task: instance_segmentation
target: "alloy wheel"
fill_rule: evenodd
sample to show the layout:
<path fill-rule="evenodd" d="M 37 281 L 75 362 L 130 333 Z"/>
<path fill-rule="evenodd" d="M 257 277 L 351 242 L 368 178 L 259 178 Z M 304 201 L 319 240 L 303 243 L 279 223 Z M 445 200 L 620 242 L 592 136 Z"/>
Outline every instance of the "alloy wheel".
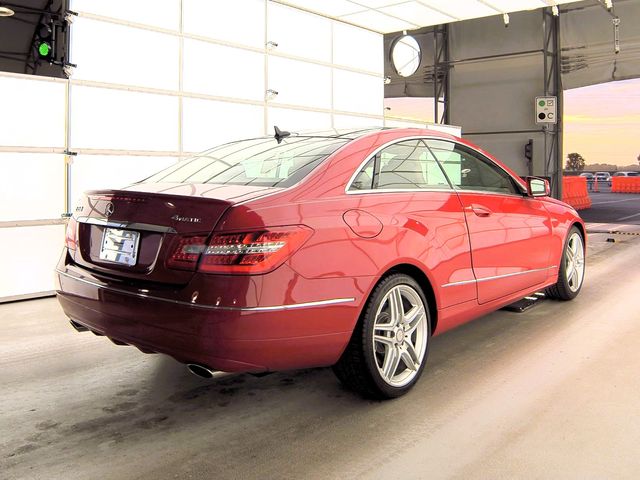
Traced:
<path fill-rule="evenodd" d="M 581 235 L 575 231 L 569 239 L 567 248 L 565 254 L 565 273 L 568 287 L 572 292 L 576 292 L 580 287 L 583 281 L 585 265 L 584 264 L 584 246 Z"/>
<path fill-rule="evenodd" d="M 392 387 L 401 387 L 409 384 L 418 373 L 425 356 L 428 338 L 427 328 L 428 324 L 425 306 L 420 295 L 412 287 L 403 284 L 393 287 L 384 297 L 377 310 L 373 328 L 373 344 L 376 366 L 383 380 Z"/>

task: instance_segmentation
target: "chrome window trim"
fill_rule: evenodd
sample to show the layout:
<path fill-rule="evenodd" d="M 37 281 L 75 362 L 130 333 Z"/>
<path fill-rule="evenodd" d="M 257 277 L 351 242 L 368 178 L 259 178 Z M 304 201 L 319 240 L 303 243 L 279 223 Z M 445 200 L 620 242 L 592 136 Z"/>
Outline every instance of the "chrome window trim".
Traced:
<path fill-rule="evenodd" d="M 165 233 L 178 233 L 173 227 L 134 222 L 123 222 L 111 221 L 107 219 L 81 216 L 76 219 L 77 222 L 82 223 L 103 226 L 113 228 L 137 230 Z"/>
<path fill-rule="evenodd" d="M 518 186 L 519 184 L 512 175 L 499 165 L 489 158 L 476 148 L 463 144 L 456 140 L 435 136 L 410 136 L 404 137 L 390 141 L 377 148 L 364 159 L 351 176 L 345 187 L 345 194 L 350 195 L 379 192 L 417 192 L 444 191 L 460 193 L 476 193 L 492 195 L 499 195 L 520 198 L 526 195 L 524 191 L 520 194 L 510 194 L 480 190 L 467 190 L 455 188 L 443 189 L 422 189 L 418 188 L 412 189 L 391 189 L 387 190 L 381 189 L 353 190 L 349 190 L 353 182 L 364 166 L 370 161 L 382 150 L 396 143 L 409 140 L 434 140 L 452 143 L 456 146 L 460 146 L 468 149 L 478 154 L 492 165 L 498 168 L 508 175 Z M 431 149 L 427 142 L 427 148 Z M 435 159 L 439 164 L 439 159 Z"/>
<path fill-rule="evenodd" d="M 111 291 L 131 296 L 165 302 L 178 305 L 210 310 L 253 312 L 260 312 L 288 310 L 302 308 L 308 308 L 354 302 L 356 298 L 339 298 L 292 304 L 267 306 L 245 307 L 234 307 L 205 304 L 198 304 L 185 301 L 174 300 L 138 292 L 133 292 L 122 289 L 101 284 L 85 278 L 72 275 L 59 269 L 55 269 L 58 274 L 76 281 L 102 289 Z"/>
<path fill-rule="evenodd" d="M 438 188 L 429 188 L 419 189 L 415 188 L 411 189 L 373 189 L 361 190 L 347 191 L 346 194 L 348 195 L 365 194 L 374 194 L 397 193 L 406 193 L 435 192 L 452 193 L 457 192 L 453 189 L 449 188 L 436 189 Z"/>
<path fill-rule="evenodd" d="M 481 282 L 499 279 L 511 277 L 526 274 L 539 272 L 557 268 L 557 265 L 548 267 L 537 269 L 528 270 L 520 272 L 516 272 L 508 274 L 479 278 L 481 279 L 463 280 L 465 281 L 454 282 L 442 285 L 442 289 L 443 288 Z"/>

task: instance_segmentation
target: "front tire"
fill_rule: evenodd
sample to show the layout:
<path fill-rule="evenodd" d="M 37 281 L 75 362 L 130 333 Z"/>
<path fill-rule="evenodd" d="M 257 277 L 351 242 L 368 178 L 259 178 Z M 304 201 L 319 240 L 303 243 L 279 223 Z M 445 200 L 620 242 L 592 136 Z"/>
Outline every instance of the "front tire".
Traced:
<path fill-rule="evenodd" d="M 561 261 L 557 283 L 546 290 L 547 296 L 561 300 L 571 300 L 578 295 L 582 287 L 585 270 L 585 255 L 584 240 L 580 230 L 574 226 L 569 231 L 565 244 Z"/>
<path fill-rule="evenodd" d="M 403 274 L 392 274 L 381 281 L 375 288 L 367 302 L 361 318 L 344 353 L 333 369 L 337 377 L 349 388 L 368 398 L 385 399 L 398 397 L 409 391 L 418 380 L 424 369 L 429 350 L 431 329 L 428 304 L 421 288 L 413 278 Z"/>

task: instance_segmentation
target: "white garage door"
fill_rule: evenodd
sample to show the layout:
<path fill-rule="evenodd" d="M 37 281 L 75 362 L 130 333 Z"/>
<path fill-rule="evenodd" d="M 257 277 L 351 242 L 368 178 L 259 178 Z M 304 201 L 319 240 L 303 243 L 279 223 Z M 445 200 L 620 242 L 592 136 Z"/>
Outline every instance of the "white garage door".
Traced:
<path fill-rule="evenodd" d="M 78 65 L 70 81 L 0 73 L 0 91 L 4 92 L 0 125 L 0 238 L 2 266 L 0 302 L 53 291 L 53 269 L 62 248 L 64 233 L 63 213 L 71 211 L 79 195 L 86 189 L 124 186 L 190 154 L 233 139 L 271 134 L 274 124 L 291 131 L 383 125 L 383 40 L 380 34 L 265 0 L 111 0 L 107 2 L 74 0 L 70 8 L 79 13 L 73 24 L 71 61 Z M 35 122 L 33 112 L 40 112 Z"/>

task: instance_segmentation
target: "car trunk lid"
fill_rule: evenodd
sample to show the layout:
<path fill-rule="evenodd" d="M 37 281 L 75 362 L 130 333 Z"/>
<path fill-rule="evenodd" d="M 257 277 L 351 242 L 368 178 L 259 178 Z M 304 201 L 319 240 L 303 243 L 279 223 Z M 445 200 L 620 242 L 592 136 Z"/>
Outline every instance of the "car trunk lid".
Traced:
<path fill-rule="evenodd" d="M 254 199 L 279 190 L 272 188 L 230 185 L 192 184 L 168 184 L 151 183 L 134 185 L 121 190 L 100 190 L 87 192 L 73 214 L 78 222 L 77 242 L 79 247 L 72 254 L 74 262 L 82 266 L 127 281 L 162 283 L 180 285 L 188 283 L 194 272 L 166 266 L 181 239 L 194 236 L 208 236 L 228 208 L 239 202 Z"/>

